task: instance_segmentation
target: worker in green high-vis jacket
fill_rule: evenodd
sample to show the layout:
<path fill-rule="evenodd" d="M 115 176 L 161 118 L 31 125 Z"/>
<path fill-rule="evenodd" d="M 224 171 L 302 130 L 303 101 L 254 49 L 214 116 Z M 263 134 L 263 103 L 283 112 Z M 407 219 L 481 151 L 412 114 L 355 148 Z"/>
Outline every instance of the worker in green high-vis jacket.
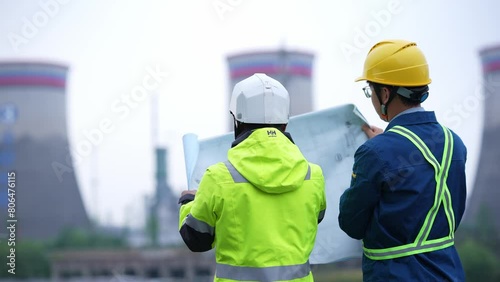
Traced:
<path fill-rule="evenodd" d="M 184 191 L 179 200 L 180 208 L 179 231 L 188 248 L 195 252 L 203 252 L 215 248 L 216 264 L 215 281 L 313 281 L 308 258 L 313 248 L 318 226 L 325 214 L 326 203 L 324 178 L 320 167 L 307 161 L 293 141 L 292 137 L 285 130 L 289 120 L 290 98 L 287 90 L 276 80 L 264 74 L 256 74 L 236 84 L 232 93 L 229 109 L 234 121 L 235 140 L 228 152 L 226 161 L 215 164 L 208 168 L 202 178 L 197 191 Z"/>
<path fill-rule="evenodd" d="M 363 89 L 381 119 L 389 123 L 384 133 L 380 128 L 365 126 L 364 130 L 370 139 L 356 150 L 350 186 L 340 198 L 339 226 L 352 238 L 362 239 L 364 252 L 362 266 L 364 281 L 464 281 L 464 271 L 454 244 L 454 235 L 464 214 L 466 199 L 466 147 L 457 135 L 437 121 L 434 112 L 424 110 L 421 105 L 429 95 L 429 71 L 426 58 L 414 42 L 402 40 L 386 40 L 378 43 L 371 48 L 365 61 L 363 75 L 355 81 L 365 80 L 369 84 Z"/>

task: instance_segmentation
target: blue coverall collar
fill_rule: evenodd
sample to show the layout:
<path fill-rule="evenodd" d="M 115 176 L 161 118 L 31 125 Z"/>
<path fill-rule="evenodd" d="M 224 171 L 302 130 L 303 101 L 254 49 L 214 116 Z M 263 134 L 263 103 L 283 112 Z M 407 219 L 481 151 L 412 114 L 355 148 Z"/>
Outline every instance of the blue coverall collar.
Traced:
<path fill-rule="evenodd" d="M 390 129 L 396 125 L 406 126 L 407 125 L 413 125 L 427 123 L 437 123 L 437 120 L 434 112 L 432 111 L 413 111 L 415 112 L 406 113 L 398 116 L 392 119 L 386 128 L 385 131 L 386 132 Z"/>
<path fill-rule="evenodd" d="M 401 112 L 394 117 L 392 118 L 394 119 L 398 117 L 399 116 L 406 114 L 412 113 L 414 112 L 425 111 L 425 109 L 423 107 L 419 106 L 417 107 L 413 107 L 405 110 Z"/>

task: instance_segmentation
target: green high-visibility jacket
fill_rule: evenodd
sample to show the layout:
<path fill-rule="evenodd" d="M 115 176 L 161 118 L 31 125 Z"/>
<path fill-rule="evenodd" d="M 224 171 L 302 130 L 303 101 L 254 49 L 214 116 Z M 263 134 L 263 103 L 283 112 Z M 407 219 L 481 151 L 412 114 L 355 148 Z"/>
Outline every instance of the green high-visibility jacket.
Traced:
<path fill-rule="evenodd" d="M 215 247 L 216 261 L 216 274 L 215 281 L 313 281 L 308 259 L 314 245 L 318 224 L 324 216 L 326 205 L 323 174 L 320 167 L 307 161 L 289 136 L 274 128 L 262 128 L 247 133 L 236 140 L 228 153 L 228 161 L 218 163 L 209 167 L 202 178 L 194 200 L 181 206 L 180 211 L 179 230 L 189 248 L 194 251 L 205 251 Z"/>

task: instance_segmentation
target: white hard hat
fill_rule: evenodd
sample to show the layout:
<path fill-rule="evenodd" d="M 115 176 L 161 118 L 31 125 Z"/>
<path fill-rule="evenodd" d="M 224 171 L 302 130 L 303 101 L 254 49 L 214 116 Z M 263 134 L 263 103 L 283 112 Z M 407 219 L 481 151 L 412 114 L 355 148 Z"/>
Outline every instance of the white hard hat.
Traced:
<path fill-rule="evenodd" d="M 274 79 L 262 73 L 257 73 L 239 82 L 234 87 L 230 101 L 229 109 L 236 120 L 244 123 L 261 124 L 287 124 L 289 119 L 290 105 L 290 100 L 289 93 L 281 83 Z"/>

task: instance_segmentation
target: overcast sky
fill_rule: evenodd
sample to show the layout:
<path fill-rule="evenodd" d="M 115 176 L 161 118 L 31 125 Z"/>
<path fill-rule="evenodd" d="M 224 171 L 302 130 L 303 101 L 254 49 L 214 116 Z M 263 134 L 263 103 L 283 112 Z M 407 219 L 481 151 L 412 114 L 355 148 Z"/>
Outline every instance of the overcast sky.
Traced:
<path fill-rule="evenodd" d="M 432 1 L 428 0 L 334 1 L 249 0 L 137 1 L 0 0 L 0 60 L 37 60 L 60 63 L 70 67 L 67 89 L 68 123 L 69 141 L 75 149 L 88 138 L 83 133 L 98 129 L 103 120 L 111 120 L 112 128 L 89 152 L 80 154 L 75 167 L 80 188 L 87 210 L 91 216 L 105 223 L 139 225 L 142 221 L 143 198 L 154 191 L 154 144 L 167 146 L 170 152 L 168 180 L 177 194 L 187 186 L 183 155 L 182 136 L 187 133 L 195 133 L 204 138 L 225 133 L 227 129 L 229 84 L 226 56 L 241 52 L 259 50 L 274 50 L 282 47 L 314 53 L 313 77 L 314 109 L 319 110 L 346 103 L 355 103 L 371 123 L 380 127 L 387 125 L 378 119 L 369 100 L 365 98 L 361 90 L 364 84 L 352 81 L 361 73 L 366 54 L 371 46 L 380 40 L 398 38 L 416 41 L 428 59 L 432 81 L 430 97 L 423 105 L 426 109 L 435 111 L 439 120 L 461 136 L 468 148 L 467 172 L 469 189 L 473 183 L 482 133 L 483 103 L 481 67 L 478 52 L 482 48 L 500 44 L 499 17 L 500 5 L 499 1 Z M 156 131 L 152 129 L 152 98 L 156 94 L 158 102 Z M 148 89 L 144 95 L 132 95 L 140 86 Z"/>

